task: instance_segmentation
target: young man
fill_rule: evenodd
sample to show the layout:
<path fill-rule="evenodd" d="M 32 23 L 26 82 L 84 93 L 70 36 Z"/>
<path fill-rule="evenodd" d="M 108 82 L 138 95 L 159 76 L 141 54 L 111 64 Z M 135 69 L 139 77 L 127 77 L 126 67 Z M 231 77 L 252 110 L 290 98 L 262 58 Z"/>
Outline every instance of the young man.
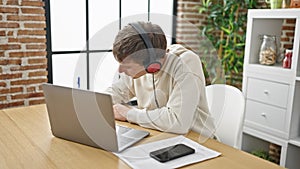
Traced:
<path fill-rule="evenodd" d="M 157 25 L 149 22 L 138 22 L 129 24 L 120 30 L 114 41 L 113 48 L 113 53 L 119 64 L 120 79 L 107 90 L 113 96 L 115 119 L 139 124 L 141 126 L 167 132 L 182 134 L 186 133 L 191 129 L 196 131 L 206 136 L 211 136 L 214 126 L 208 108 L 205 91 L 205 80 L 200 59 L 196 54 L 180 45 L 172 45 L 167 48 L 167 43 L 165 35 L 161 28 Z M 136 97 L 138 103 L 137 107 L 131 107 L 124 104 L 134 97 Z M 146 38 L 143 34 L 147 34 Z"/>

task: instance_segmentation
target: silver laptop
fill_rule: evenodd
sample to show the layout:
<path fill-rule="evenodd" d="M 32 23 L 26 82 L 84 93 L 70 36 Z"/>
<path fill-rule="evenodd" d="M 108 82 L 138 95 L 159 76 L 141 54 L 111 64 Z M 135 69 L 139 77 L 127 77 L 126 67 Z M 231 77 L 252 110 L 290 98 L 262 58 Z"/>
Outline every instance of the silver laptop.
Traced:
<path fill-rule="evenodd" d="M 57 137 L 83 144 L 114 152 L 119 152 L 139 141 L 150 134 L 149 132 L 130 128 L 122 126 L 116 126 L 112 106 L 112 100 L 111 96 L 107 94 L 94 92 L 86 90 L 69 88 L 50 84 L 44 84 L 43 87 L 51 128 L 53 135 Z"/>

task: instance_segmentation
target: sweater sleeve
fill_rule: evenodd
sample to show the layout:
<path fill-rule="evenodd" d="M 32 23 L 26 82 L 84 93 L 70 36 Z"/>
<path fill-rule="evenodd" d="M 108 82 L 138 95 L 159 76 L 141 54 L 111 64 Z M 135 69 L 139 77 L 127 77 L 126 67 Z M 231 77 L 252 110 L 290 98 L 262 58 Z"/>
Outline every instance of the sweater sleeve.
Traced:
<path fill-rule="evenodd" d="M 120 74 L 120 79 L 116 81 L 116 82 L 112 84 L 112 86 L 105 90 L 107 91 L 104 91 L 112 96 L 113 104 L 128 102 L 133 96 L 134 98 L 134 92 L 132 80 L 131 78 L 123 74 Z"/>
<path fill-rule="evenodd" d="M 182 134 L 187 133 L 191 127 L 196 109 L 198 108 L 198 104 L 200 100 L 201 89 L 204 84 L 199 77 L 192 73 L 185 73 L 176 79 L 174 87 L 167 103 L 164 107 L 161 107 L 153 110 L 139 109 L 134 109 L 130 110 L 127 114 L 127 120 L 130 122 L 136 123 L 144 127 L 156 129 L 162 131 L 175 133 Z"/>

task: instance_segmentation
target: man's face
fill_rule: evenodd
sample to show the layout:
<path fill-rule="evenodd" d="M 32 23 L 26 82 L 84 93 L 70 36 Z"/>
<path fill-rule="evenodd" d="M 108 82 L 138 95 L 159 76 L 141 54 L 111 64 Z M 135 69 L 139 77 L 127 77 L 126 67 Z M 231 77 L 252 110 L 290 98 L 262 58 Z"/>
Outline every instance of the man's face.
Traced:
<path fill-rule="evenodd" d="M 146 72 L 144 66 L 139 64 L 135 62 L 131 59 L 129 59 L 125 58 L 120 64 L 119 62 L 119 73 L 124 73 L 129 76 L 135 79 L 136 78 L 138 78 L 146 74 Z"/>

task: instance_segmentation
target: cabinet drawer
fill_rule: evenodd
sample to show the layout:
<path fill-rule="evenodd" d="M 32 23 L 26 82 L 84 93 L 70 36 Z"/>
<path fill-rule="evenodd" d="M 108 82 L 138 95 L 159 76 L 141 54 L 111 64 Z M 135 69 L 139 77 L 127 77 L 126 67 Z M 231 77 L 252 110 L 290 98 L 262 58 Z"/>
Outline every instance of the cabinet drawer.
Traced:
<path fill-rule="evenodd" d="M 276 129 L 282 131 L 284 131 L 285 121 L 286 120 L 285 118 L 286 110 L 272 106 L 253 101 L 249 100 L 247 100 L 246 105 L 246 111 L 245 118 L 250 121 L 267 127 L 268 128 Z"/>
<path fill-rule="evenodd" d="M 289 87 L 288 85 L 273 82 L 255 79 L 253 78 L 249 78 L 248 81 L 247 94 L 247 98 L 248 98 L 270 104 L 284 108 L 286 108 L 287 104 Z"/>

